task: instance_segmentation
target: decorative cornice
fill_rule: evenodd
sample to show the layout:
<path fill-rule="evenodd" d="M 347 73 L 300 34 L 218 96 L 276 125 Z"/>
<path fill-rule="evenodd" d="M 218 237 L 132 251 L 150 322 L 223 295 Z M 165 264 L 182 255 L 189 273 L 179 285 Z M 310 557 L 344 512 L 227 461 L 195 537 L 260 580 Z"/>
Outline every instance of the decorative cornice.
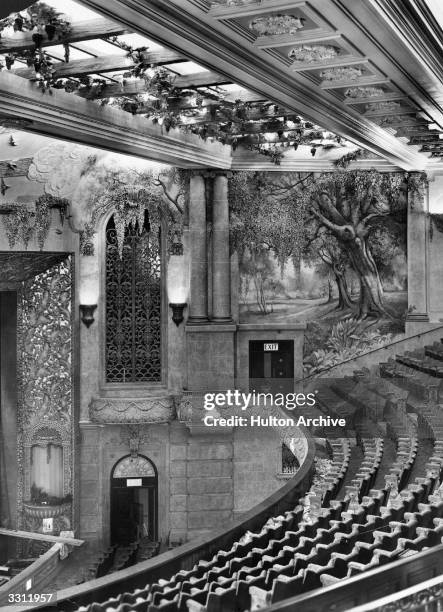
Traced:
<path fill-rule="evenodd" d="M 89 414 L 91 422 L 113 424 L 127 423 L 170 423 L 175 417 L 175 407 L 173 399 L 170 395 L 163 397 L 155 397 L 147 399 L 137 398 L 96 398 L 92 399 L 89 405 Z"/>
<path fill-rule="evenodd" d="M 406 169 L 424 168 L 428 158 L 410 149 L 405 144 L 361 116 L 353 109 L 339 105 L 325 93 L 324 98 L 320 96 L 317 87 L 302 76 L 298 78 L 282 65 L 280 69 L 270 57 L 262 57 L 258 62 L 255 50 L 247 47 L 248 43 L 232 32 L 230 37 L 225 24 L 216 23 L 212 26 L 209 16 L 189 2 L 168 2 L 167 9 L 158 2 L 145 3 L 140 0 L 81 0 L 83 4 L 172 48 L 186 54 L 189 58 L 201 63 L 203 56 L 206 60 L 206 66 L 222 74 L 229 75 L 235 82 L 260 92 L 266 97 L 297 112 L 301 112 L 307 118 L 353 140 L 358 145 L 385 156 L 392 162 Z M 299 85 L 303 78 L 303 88 Z"/>
<path fill-rule="evenodd" d="M 182 167 L 195 167 L 203 166 L 230 168 L 230 148 L 219 143 L 205 142 L 197 136 L 172 130 L 168 133 L 159 125 L 154 125 L 145 118 L 135 116 L 116 108 L 102 107 L 92 101 L 85 100 L 60 90 L 43 93 L 37 86 L 25 79 L 4 71 L 0 75 L 0 115 L 13 118 L 19 116 L 34 123 L 27 128 L 31 131 L 115 151 Z"/>

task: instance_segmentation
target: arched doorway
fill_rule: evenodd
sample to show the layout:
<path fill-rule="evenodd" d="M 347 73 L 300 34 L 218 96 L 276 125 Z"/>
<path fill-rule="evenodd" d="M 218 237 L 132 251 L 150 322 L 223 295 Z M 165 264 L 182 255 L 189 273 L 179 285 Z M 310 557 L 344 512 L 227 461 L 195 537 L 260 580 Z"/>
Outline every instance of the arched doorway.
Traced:
<path fill-rule="evenodd" d="M 158 533 L 157 522 L 157 471 L 153 463 L 147 458 L 141 455 L 127 455 L 119 460 L 114 466 L 111 473 L 111 544 L 127 544 L 143 537 L 156 542 Z"/>

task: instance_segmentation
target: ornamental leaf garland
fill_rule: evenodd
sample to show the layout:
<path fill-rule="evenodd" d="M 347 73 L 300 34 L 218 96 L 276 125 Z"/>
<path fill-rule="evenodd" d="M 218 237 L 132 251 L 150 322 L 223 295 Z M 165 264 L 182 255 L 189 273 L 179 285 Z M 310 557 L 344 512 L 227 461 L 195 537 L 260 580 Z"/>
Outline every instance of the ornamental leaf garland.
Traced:
<path fill-rule="evenodd" d="M 34 216 L 34 213 L 14 203 L 9 206 L 16 207 L 15 211 L 4 216 L 3 220 L 9 245 L 11 249 L 14 247 L 18 240 L 20 239 L 26 249 L 33 232 L 33 225 L 32 220 Z"/>
<path fill-rule="evenodd" d="M 31 239 L 35 238 L 41 251 L 48 236 L 51 224 L 51 208 L 60 208 L 60 215 L 62 223 L 68 206 L 69 206 L 69 201 L 63 198 L 58 198 L 48 194 L 44 194 L 37 199 L 35 203 L 35 212 L 15 202 L 5 204 L 1 205 L 10 211 L 3 215 L 3 220 L 9 245 L 11 249 L 19 242 L 23 244 L 26 250 Z"/>
<path fill-rule="evenodd" d="M 54 76 L 53 60 L 42 49 L 42 44 L 46 36 L 51 41 L 55 39 L 64 45 L 64 61 L 69 62 L 69 46 L 66 41 L 71 31 L 70 22 L 52 7 L 40 2 L 36 2 L 24 11 L 0 20 L 0 35 L 6 29 L 12 27 L 14 31 L 27 31 L 32 32 L 32 39 L 35 45 L 34 49 L 11 52 L 5 56 L 5 64 L 0 63 L 0 69 L 6 67 L 9 71 L 17 60 L 25 63 L 29 67 L 35 69 L 38 86 L 44 91 L 53 86 Z"/>
<path fill-rule="evenodd" d="M 205 141 L 210 138 L 231 146 L 234 150 L 241 144 L 269 158 L 273 164 L 279 165 L 284 155 L 284 149 L 291 146 L 296 150 L 300 144 L 311 144 L 311 154 L 315 154 L 317 147 L 330 148 L 336 144 L 312 144 L 312 139 L 321 140 L 321 132 L 309 132 L 315 127 L 299 118 L 290 117 L 296 124 L 291 127 L 285 117 L 278 119 L 279 106 L 269 102 L 249 102 L 224 100 L 229 92 L 218 87 L 181 89 L 175 86 L 177 75 L 164 66 L 153 65 L 150 60 L 152 56 L 146 46 L 134 48 L 116 36 L 104 37 L 104 40 L 123 49 L 134 64 L 123 75 L 121 82 L 122 89 L 129 80 L 136 79 L 144 85 L 144 92 L 137 96 L 106 98 L 106 91 L 109 81 L 105 78 L 84 75 L 79 77 L 62 78 L 56 77 L 53 60 L 42 48 L 43 38 L 56 39 L 65 45 L 65 61 L 69 61 L 69 45 L 66 41 L 71 30 L 70 23 L 54 9 L 42 3 L 36 3 L 27 10 L 0 22 L 0 31 L 11 26 L 16 30 L 33 30 L 35 49 L 9 53 L 5 59 L 6 68 L 10 70 L 16 60 L 21 60 L 35 70 L 37 84 L 42 90 L 61 89 L 71 93 L 80 91 L 88 100 L 97 100 L 102 106 L 110 104 L 133 114 L 139 114 L 162 126 L 165 132 L 178 128 L 184 132 L 197 135 Z M 267 29 L 271 26 L 286 27 L 303 27 L 303 19 L 292 15 L 277 15 L 262 22 L 258 20 L 253 21 L 255 27 Z M 318 50 L 324 48 L 330 51 L 328 46 L 309 46 L 295 47 L 294 52 Z M 263 133 L 276 135 L 269 139 L 263 137 Z M 203 102 L 214 101 L 204 108 Z M 341 140 L 336 136 L 334 141 L 339 145 Z M 272 119 L 272 108 L 275 115 Z"/>

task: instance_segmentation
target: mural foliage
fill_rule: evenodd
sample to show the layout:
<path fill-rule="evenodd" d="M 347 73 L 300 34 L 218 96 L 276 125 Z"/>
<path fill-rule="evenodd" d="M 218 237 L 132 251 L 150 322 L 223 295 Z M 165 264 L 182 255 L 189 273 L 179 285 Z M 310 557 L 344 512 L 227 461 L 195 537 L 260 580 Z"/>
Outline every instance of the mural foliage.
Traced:
<path fill-rule="evenodd" d="M 419 188 L 402 173 L 381 174 L 375 171 L 338 171 L 324 174 L 285 172 L 258 173 L 238 172 L 231 181 L 230 193 L 232 249 L 238 251 L 240 271 L 239 301 L 241 322 L 276 322 L 287 323 L 306 322 L 304 358 L 304 371 L 308 375 L 392 341 L 393 337 L 404 332 L 407 303 L 406 224 L 408 192 Z"/>

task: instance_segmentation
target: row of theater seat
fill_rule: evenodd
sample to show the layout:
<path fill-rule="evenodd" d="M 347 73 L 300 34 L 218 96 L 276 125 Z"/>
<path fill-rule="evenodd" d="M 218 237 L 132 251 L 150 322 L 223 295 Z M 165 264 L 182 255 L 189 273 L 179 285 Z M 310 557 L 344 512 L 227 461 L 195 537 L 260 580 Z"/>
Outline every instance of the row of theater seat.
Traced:
<path fill-rule="evenodd" d="M 336 496 L 342 485 L 349 465 L 350 457 L 350 444 L 348 439 L 335 439 L 328 442 L 328 446 L 331 456 L 331 460 L 328 473 L 324 474 L 317 478 L 314 475 L 314 481 L 307 496 L 308 498 L 312 495 L 320 499 L 323 506 L 327 505 Z"/>
<path fill-rule="evenodd" d="M 435 402 L 438 396 L 432 389 L 438 389 L 437 366 L 429 362 L 433 355 L 423 354 L 423 365 L 420 369 L 419 355 L 406 355 L 407 363 L 392 360 L 380 366 L 381 379 L 372 380 L 365 371 L 341 381 L 327 397 L 338 398 L 337 406 L 344 406 L 348 414 L 383 421 L 395 445 L 395 460 L 383 460 L 384 443 L 378 435 L 370 436 L 364 427 L 356 428 L 362 455 L 359 465 L 350 472 L 351 445 L 347 439 L 329 439 L 331 471 L 316 479 L 306 498 L 320 498 L 322 508 L 311 504 L 309 513 L 303 503 L 283 515 L 269 519 L 258 533 L 247 533 L 228 550 L 220 550 L 211 560 L 201 560 L 190 570 L 181 570 L 170 578 L 158 581 L 144 588 L 80 610 L 92 612 L 158 612 L 230 612 L 260 609 L 289 597 L 331 584 L 442 542 L 443 532 L 443 489 L 437 486 L 443 475 L 443 430 L 439 407 Z M 433 439 L 433 451 L 421 456 L 419 476 L 409 483 L 413 469 L 417 473 L 416 463 L 419 437 Z M 443 345 L 431 348 L 443 362 Z M 381 468 L 380 480 L 385 482 L 385 487 L 373 488 Z M 407 410 L 417 414 L 416 423 Z M 375 422 L 372 431 L 379 431 Z"/>
<path fill-rule="evenodd" d="M 425 355 L 434 358 L 434 359 L 443 361 L 443 339 L 439 342 L 435 342 L 431 345 L 426 345 L 424 349 L 424 351 Z"/>
<path fill-rule="evenodd" d="M 139 561 L 150 559 L 159 552 L 159 542 L 148 541 L 146 537 L 124 546 L 120 546 L 114 545 L 99 553 L 92 563 L 89 564 L 81 579 L 77 581 L 77 584 L 104 576 L 112 572 L 120 570 L 129 567 Z"/>
<path fill-rule="evenodd" d="M 439 400 L 440 384 L 440 380 L 429 374 L 419 371 L 414 367 L 405 365 L 391 358 L 388 362 L 380 364 L 380 372 L 381 376 L 395 380 L 396 384 L 405 388 L 424 401 L 433 401 L 437 402 Z"/>
<path fill-rule="evenodd" d="M 123 605 L 132 605 L 134 609 L 152 612 L 159 610 L 231 610 L 254 609 L 364 571 L 397 558 L 407 550 L 419 550 L 440 542 L 443 535 L 443 500 L 439 494 L 431 495 L 437 478 L 409 486 L 402 496 L 388 507 L 384 505 L 389 491 L 372 490 L 358 506 L 347 512 L 349 500 L 331 503 L 330 507 L 322 510 L 317 518 L 308 523 L 296 520 L 302 516 L 302 507 L 275 519 L 243 545 L 234 546 L 230 551 L 221 551 L 209 562 L 200 561 L 192 570 L 179 572 L 169 580 L 160 581 L 150 587 L 102 604 L 89 607 L 90 612 L 99 611 L 124 610 Z"/>
<path fill-rule="evenodd" d="M 320 586 L 325 581 L 343 578 L 398 557 L 402 551 L 423 546 L 438 537 L 442 525 L 432 525 L 432 519 L 443 517 L 443 503 L 438 495 L 429 508 L 419 507 L 433 490 L 437 477 L 409 486 L 404 495 L 389 508 L 382 505 L 389 494 L 387 490 L 373 490 L 347 512 L 351 500 L 349 496 L 341 502 L 331 501 L 329 508 L 323 508 L 317 517 L 309 523 L 302 521 L 303 510 L 301 506 L 283 516 L 272 520 L 257 534 L 252 534 L 229 551 L 221 551 L 209 562 L 200 561 L 190 572 L 180 572 L 169 580 L 153 585 L 145 597 L 136 593 L 132 602 L 117 601 L 108 603 L 100 610 L 114 610 L 126 603 L 145 605 L 149 612 L 156 610 L 185 610 L 238 609 L 227 602 L 233 597 L 242 610 L 260 605 L 259 599 L 269 603 Z M 404 529 L 389 523 L 402 521 L 406 512 L 417 511 L 417 521 L 410 521 Z M 374 443 L 370 451 L 374 458 L 379 455 L 380 448 Z M 429 529 L 426 534 L 414 531 L 413 526 Z M 401 536 L 405 541 L 399 542 Z"/>

